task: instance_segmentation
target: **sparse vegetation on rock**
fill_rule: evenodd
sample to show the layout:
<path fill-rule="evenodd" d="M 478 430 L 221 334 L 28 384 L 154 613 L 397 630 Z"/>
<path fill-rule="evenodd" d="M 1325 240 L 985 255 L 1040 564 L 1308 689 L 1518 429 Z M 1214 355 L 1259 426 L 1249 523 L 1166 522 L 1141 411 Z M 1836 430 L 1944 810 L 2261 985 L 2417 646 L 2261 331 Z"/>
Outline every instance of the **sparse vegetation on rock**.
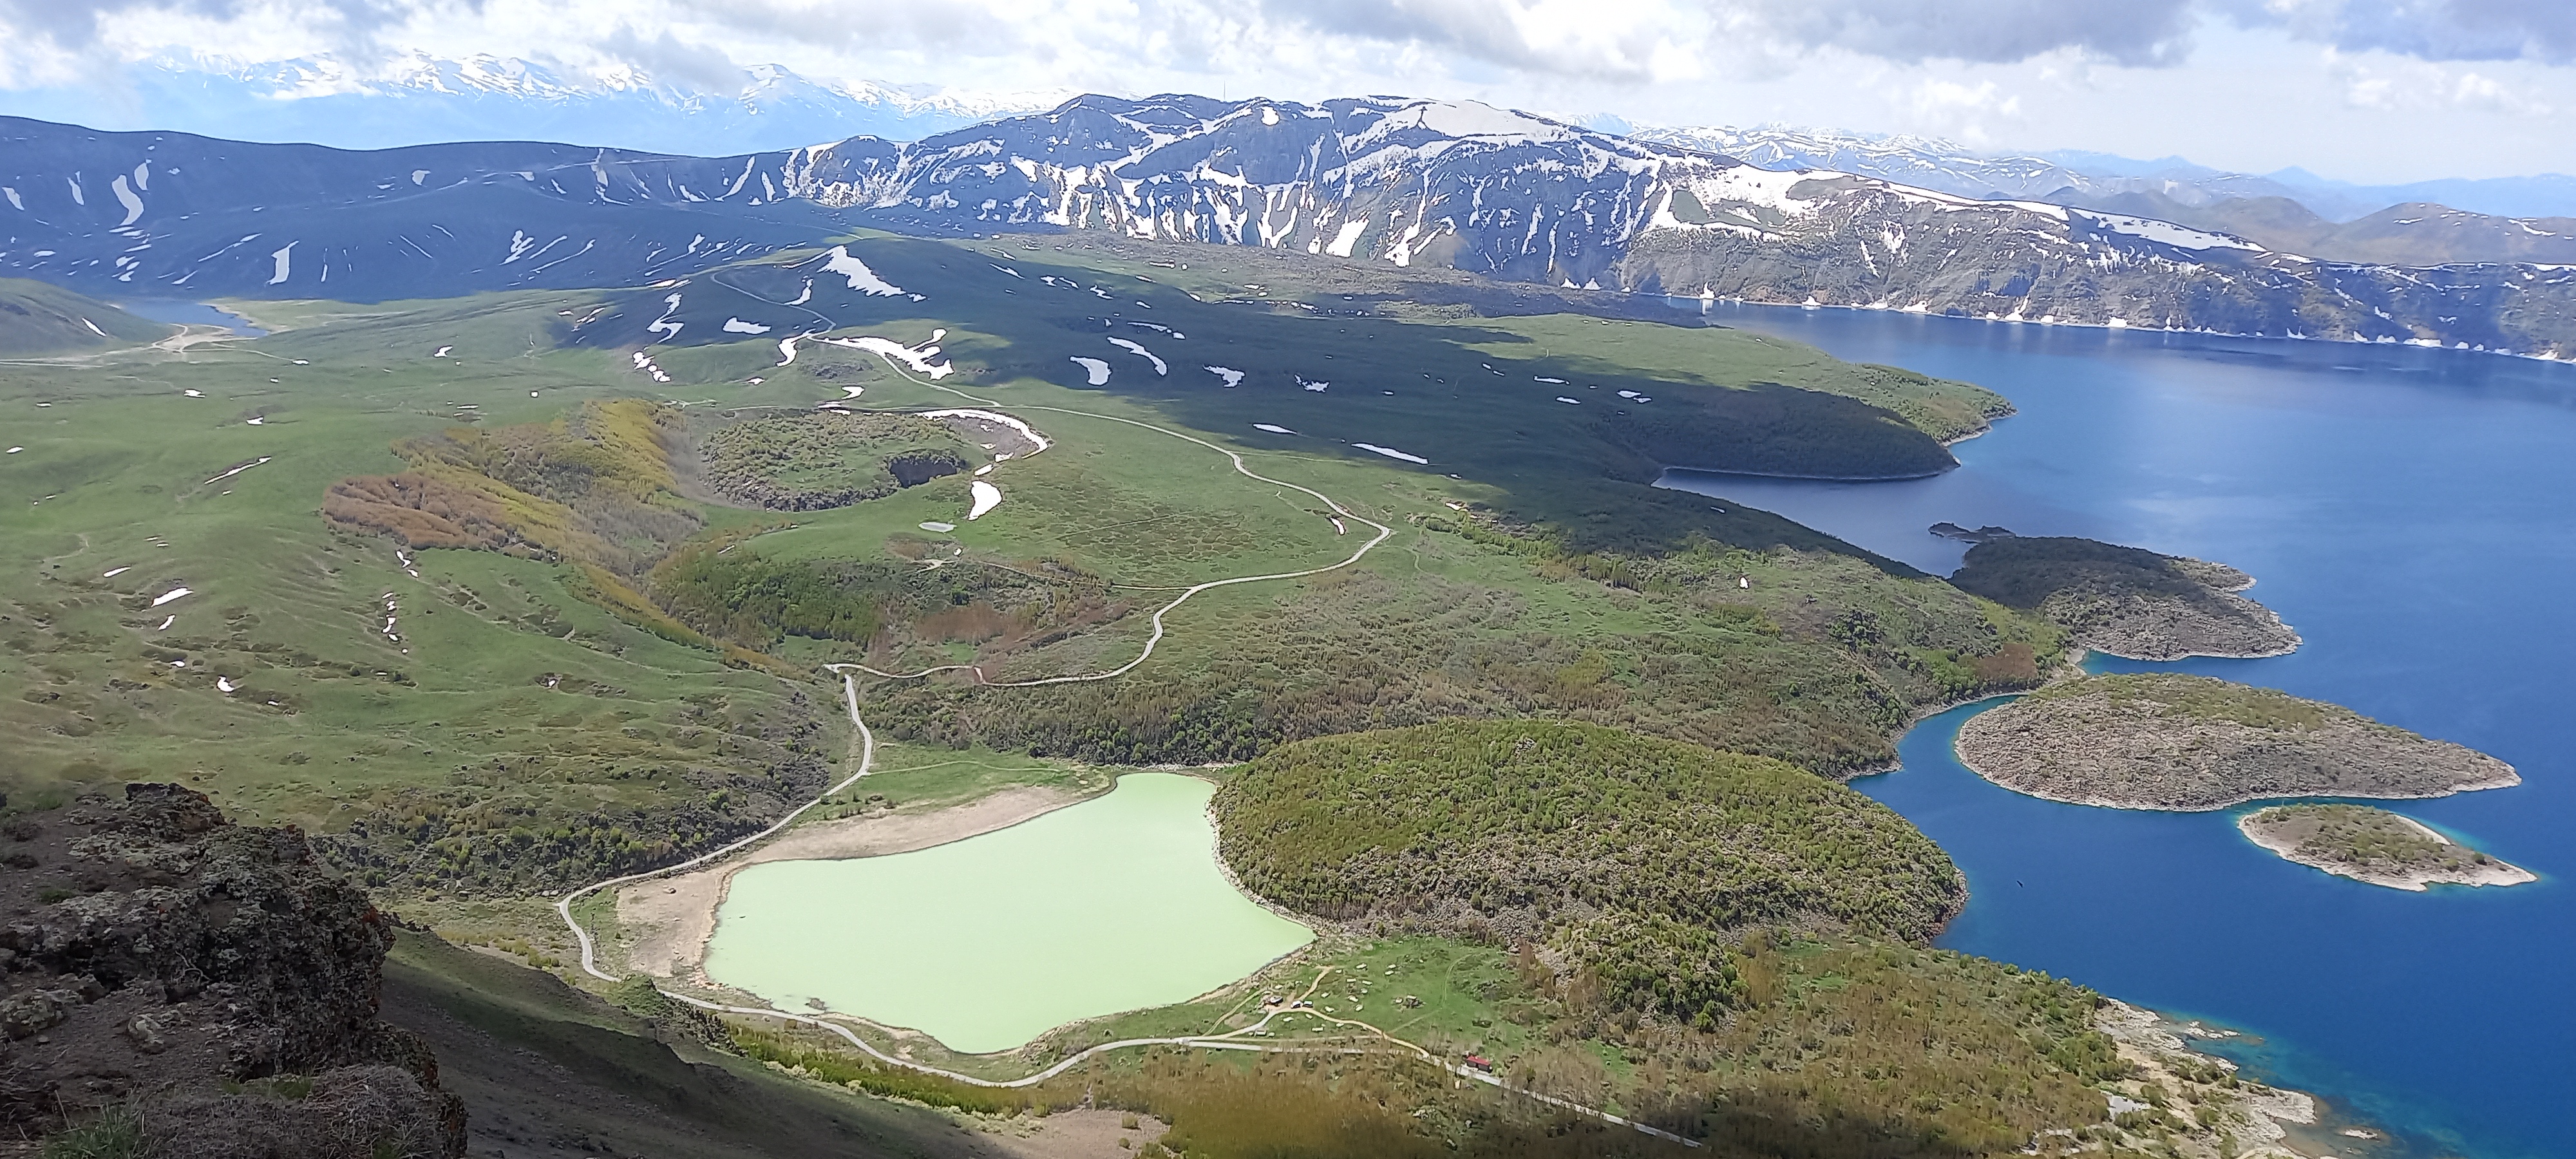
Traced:
<path fill-rule="evenodd" d="M 2239 819 L 2239 829 L 2250 839 L 2286 859 L 2373 884 L 2422 892 L 2429 884 L 2512 885 L 2538 880 L 2530 872 L 2458 843 L 2411 819 L 2373 807 L 2347 804 L 2298 804 L 2264 808 Z"/>
<path fill-rule="evenodd" d="M 2054 800 L 2119 807 L 2186 811 L 2218 809 L 2254 799 L 2301 796 L 2422 798 L 2520 783 L 2511 765 L 2473 750 L 2379 723 L 2339 706 L 2205 677 L 2174 674 L 2122 674 L 2089 677 L 2057 684 L 1970 719 L 1961 729 L 1955 746 L 1963 763 L 1997 785 Z"/>
<path fill-rule="evenodd" d="M 2012 608 L 2032 611 L 2069 630 L 2082 647 L 2132 659 L 2173 660 L 2191 656 L 2253 657 L 2283 654 L 2297 649 L 2301 639 L 2268 608 L 2239 594 L 2254 583 L 2253 577 L 2226 565 L 2077 538 L 2007 536 L 1983 539 L 1970 549 L 1952 584 Z"/>

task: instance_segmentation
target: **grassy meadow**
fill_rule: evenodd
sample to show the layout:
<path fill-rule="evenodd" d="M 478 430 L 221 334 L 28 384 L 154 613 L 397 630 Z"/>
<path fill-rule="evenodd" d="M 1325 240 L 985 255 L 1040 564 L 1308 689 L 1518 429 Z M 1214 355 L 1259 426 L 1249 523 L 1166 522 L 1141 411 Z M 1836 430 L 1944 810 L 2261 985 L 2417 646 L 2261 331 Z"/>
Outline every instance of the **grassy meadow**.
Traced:
<path fill-rule="evenodd" d="M 1173 611 L 1155 657 L 1120 680 L 997 689 L 963 674 L 856 685 L 880 744 L 878 771 L 808 819 L 957 804 L 1018 784 L 1097 793 L 1119 766 L 1234 764 L 1303 739 L 1462 718 L 1571 720 L 1770 758 L 1779 777 L 1844 776 L 1891 761 L 1894 734 L 1933 705 L 2031 683 L 2065 644 L 2060 629 L 1769 514 L 1649 487 L 1661 463 L 1830 477 L 1925 473 L 2007 405 L 1981 388 L 1866 366 L 1634 302 L 1225 250 L 1052 237 L 947 243 L 869 236 L 850 248 L 921 301 L 812 288 L 842 335 L 937 345 L 954 374 L 931 381 L 855 349 L 726 334 L 725 319 L 796 295 L 795 254 L 668 287 L 386 304 L 225 303 L 279 332 L 265 338 L 15 364 L 1 386 L 0 525 L 0 787 L 12 804 L 49 803 L 130 778 L 188 781 L 242 820 L 303 825 L 335 864 L 447 936 L 563 974 L 571 950 L 545 899 L 598 878 L 670 863 L 762 827 L 848 773 L 856 751 L 833 661 L 897 670 L 974 663 L 993 681 L 1097 672 L 1135 657 L 1153 612 L 1192 583 L 1337 565 L 1375 533 L 1303 493 L 1236 473 L 1224 452 L 1393 530 L 1352 567 L 1205 592 Z M 1298 993 L 1331 966 L 1317 1004 L 1441 1051 L 1485 1051 L 1523 1082 L 1762 1154 L 1969 1154 L 2020 1147 L 2040 1125 L 2098 1115 L 2089 994 L 2007 967 L 1844 934 L 1817 920 L 1792 938 L 1702 946 L 1732 982 L 1698 1029 L 1593 994 L 1500 940 L 1352 927 L 1216 996 L 1058 1030 L 1030 1058 L 1113 1038 L 1239 1027 L 1263 989 Z M 1522 1112 L 1400 1058 L 1147 1053 L 1076 1071 L 1085 1093 L 1173 1117 L 1195 1155 L 1248 1155 L 1280 1106 L 1330 1128 L 1309 1153 L 1618 1154 L 1640 1143 Z M 858 410 L 997 409 L 1026 421 L 1054 445 L 1005 460 L 953 446 L 965 470 L 886 491 L 858 458 L 816 476 L 875 496 L 822 510 L 765 510 L 722 501 L 701 468 L 699 444 L 740 420 L 776 421 L 834 399 Z M 829 1041 L 744 1024 L 737 1050 L 820 1076 Z M 886 1072 L 859 1088 L 971 1111 L 989 1107 Z M 325 517 L 349 480 L 373 480 L 380 524 Z M 914 1057 L 997 1075 L 1022 1073 L 1029 1058 L 963 1059 L 913 1040 Z M 1274 1024 L 1279 1041 L 1342 1036 L 1304 1016 Z M 434 514 L 483 547 L 425 546 Z M 976 481 L 1000 488 L 1001 504 L 969 521 Z M 667 309 L 686 340 L 644 345 Z M 609 933 L 612 905 L 593 897 L 578 912 Z M 890 454 L 940 442 L 911 427 Z M 1077 356 L 1111 365 L 1095 386 Z"/>

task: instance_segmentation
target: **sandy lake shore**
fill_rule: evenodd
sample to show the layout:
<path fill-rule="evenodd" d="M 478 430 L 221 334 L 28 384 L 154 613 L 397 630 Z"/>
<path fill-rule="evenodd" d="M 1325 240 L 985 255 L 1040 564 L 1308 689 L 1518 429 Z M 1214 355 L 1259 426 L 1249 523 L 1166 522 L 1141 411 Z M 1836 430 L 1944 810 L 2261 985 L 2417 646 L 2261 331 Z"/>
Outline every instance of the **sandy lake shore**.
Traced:
<path fill-rule="evenodd" d="M 617 892 L 617 921 L 629 940 L 628 967 L 647 974 L 709 984 L 699 970 L 733 875 L 748 866 L 775 861 L 846 859 L 887 855 L 923 849 L 1006 828 L 1086 799 L 1082 794 L 1056 789 L 1016 786 L 961 805 L 914 813 L 900 812 L 844 818 L 795 827 L 770 843 L 705 869 L 631 884 Z"/>

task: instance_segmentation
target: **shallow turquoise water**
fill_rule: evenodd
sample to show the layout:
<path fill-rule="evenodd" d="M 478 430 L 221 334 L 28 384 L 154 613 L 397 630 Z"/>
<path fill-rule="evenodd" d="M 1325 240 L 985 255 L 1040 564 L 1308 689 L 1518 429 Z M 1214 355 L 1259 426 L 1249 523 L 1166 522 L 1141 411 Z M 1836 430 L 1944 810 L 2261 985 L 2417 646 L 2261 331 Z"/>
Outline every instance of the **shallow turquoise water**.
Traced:
<path fill-rule="evenodd" d="M 1020 1047 L 1050 1028 L 1086 1018 L 1179 1002 L 1230 983 L 1312 940 L 1312 932 L 1249 901 L 1220 873 L 1206 807 L 1214 786 L 1197 778 L 1158 772 L 1122 776 L 1112 793 L 993 833 L 910 853 L 854 860 L 774 862 L 751 866 L 734 877 L 705 963 L 709 976 L 800 1012 L 815 998 L 834 1010 L 928 1033 L 957 1052 L 982 1053 Z"/>
<path fill-rule="evenodd" d="M 2463 352 L 1987 324 L 1889 313 L 1717 307 L 1714 319 L 1813 343 L 1837 355 L 1978 382 L 2007 394 L 2022 412 L 1956 449 L 1963 468 L 1932 480 L 1852 485 L 1704 477 L 1669 482 L 1777 512 L 1893 558 L 1947 574 L 1963 549 L 1924 530 L 1936 520 L 2097 538 L 2237 564 L 2307 643 L 2291 657 L 2174 666 L 2345 704 L 2382 720 L 2494 753 L 2520 769 L 2523 786 L 2392 806 L 2542 875 L 2532 886 L 2405 893 L 2341 879 L 2270 856 L 2235 833 L 2232 812 L 2164 814 L 2057 805 L 2000 790 L 1959 767 L 1948 746 L 1968 708 L 1925 721 L 1900 742 L 1901 771 L 1854 783 L 1914 820 L 1966 869 L 1974 897 L 1942 944 L 2062 975 L 2129 1000 L 2261 1034 L 2261 1048 L 2225 1047 L 2279 1082 L 2324 1094 L 2340 1112 L 2401 1130 L 2413 1155 L 2576 1156 L 2576 936 L 2576 728 L 2565 659 L 2576 650 L 2576 510 L 2576 368 Z"/>

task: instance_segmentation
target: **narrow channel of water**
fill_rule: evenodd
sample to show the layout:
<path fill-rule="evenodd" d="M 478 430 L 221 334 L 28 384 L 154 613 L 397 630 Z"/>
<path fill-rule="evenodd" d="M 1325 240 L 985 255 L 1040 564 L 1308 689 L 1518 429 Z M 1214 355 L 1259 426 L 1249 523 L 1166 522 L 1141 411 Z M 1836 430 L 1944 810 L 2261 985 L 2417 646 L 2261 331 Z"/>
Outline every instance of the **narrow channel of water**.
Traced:
<path fill-rule="evenodd" d="M 1198 778 L 1166 773 L 1130 773 L 1109 794 L 999 831 L 915 852 L 851 860 L 769 862 L 735 875 L 705 962 L 709 976 L 796 1011 L 825 1008 L 927 1033 L 955 1051 L 975 1054 L 1012 1049 L 1068 1022 L 1183 1001 L 1239 979 L 1312 940 L 1313 932 L 1250 901 L 1222 874 L 1207 806 L 1215 786 Z"/>
<path fill-rule="evenodd" d="M 2576 1156 L 2576 941 L 2576 712 L 2567 711 L 2566 656 L 2576 652 L 2576 602 L 2565 597 L 2576 563 L 2576 368 L 2464 352 L 1992 324 L 1879 312 L 1718 306 L 1712 319 L 1811 343 L 1840 356 L 1977 382 L 2010 396 L 2022 413 L 1955 449 L 1964 467 L 1931 480 L 1854 485 L 1670 474 L 1664 484 L 1778 512 L 1895 559 L 1946 575 L 1963 548 L 1925 531 L 1935 521 L 2090 537 L 2228 562 L 2259 577 L 2255 590 L 2308 640 L 2292 657 L 2172 666 L 2337 702 L 2394 724 L 2491 752 L 2519 768 L 2523 786 L 2395 806 L 2542 875 L 2532 886 L 2415 894 L 2354 883 L 2272 857 L 2235 833 L 2230 812 L 2162 814 L 2050 804 L 1993 787 L 1956 764 L 1949 743 L 1972 706 L 1926 720 L 1901 741 L 1902 770 L 1856 782 L 1936 838 L 1968 872 L 1974 899 L 1942 944 L 2058 974 L 2169 1013 L 2208 1018 L 2263 1036 L 2261 1048 L 2224 1047 L 2280 1083 L 2322 1093 L 2345 1115 L 2405 1131 L 2411 1154 L 2461 1153 L 2477 1159 Z"/>

